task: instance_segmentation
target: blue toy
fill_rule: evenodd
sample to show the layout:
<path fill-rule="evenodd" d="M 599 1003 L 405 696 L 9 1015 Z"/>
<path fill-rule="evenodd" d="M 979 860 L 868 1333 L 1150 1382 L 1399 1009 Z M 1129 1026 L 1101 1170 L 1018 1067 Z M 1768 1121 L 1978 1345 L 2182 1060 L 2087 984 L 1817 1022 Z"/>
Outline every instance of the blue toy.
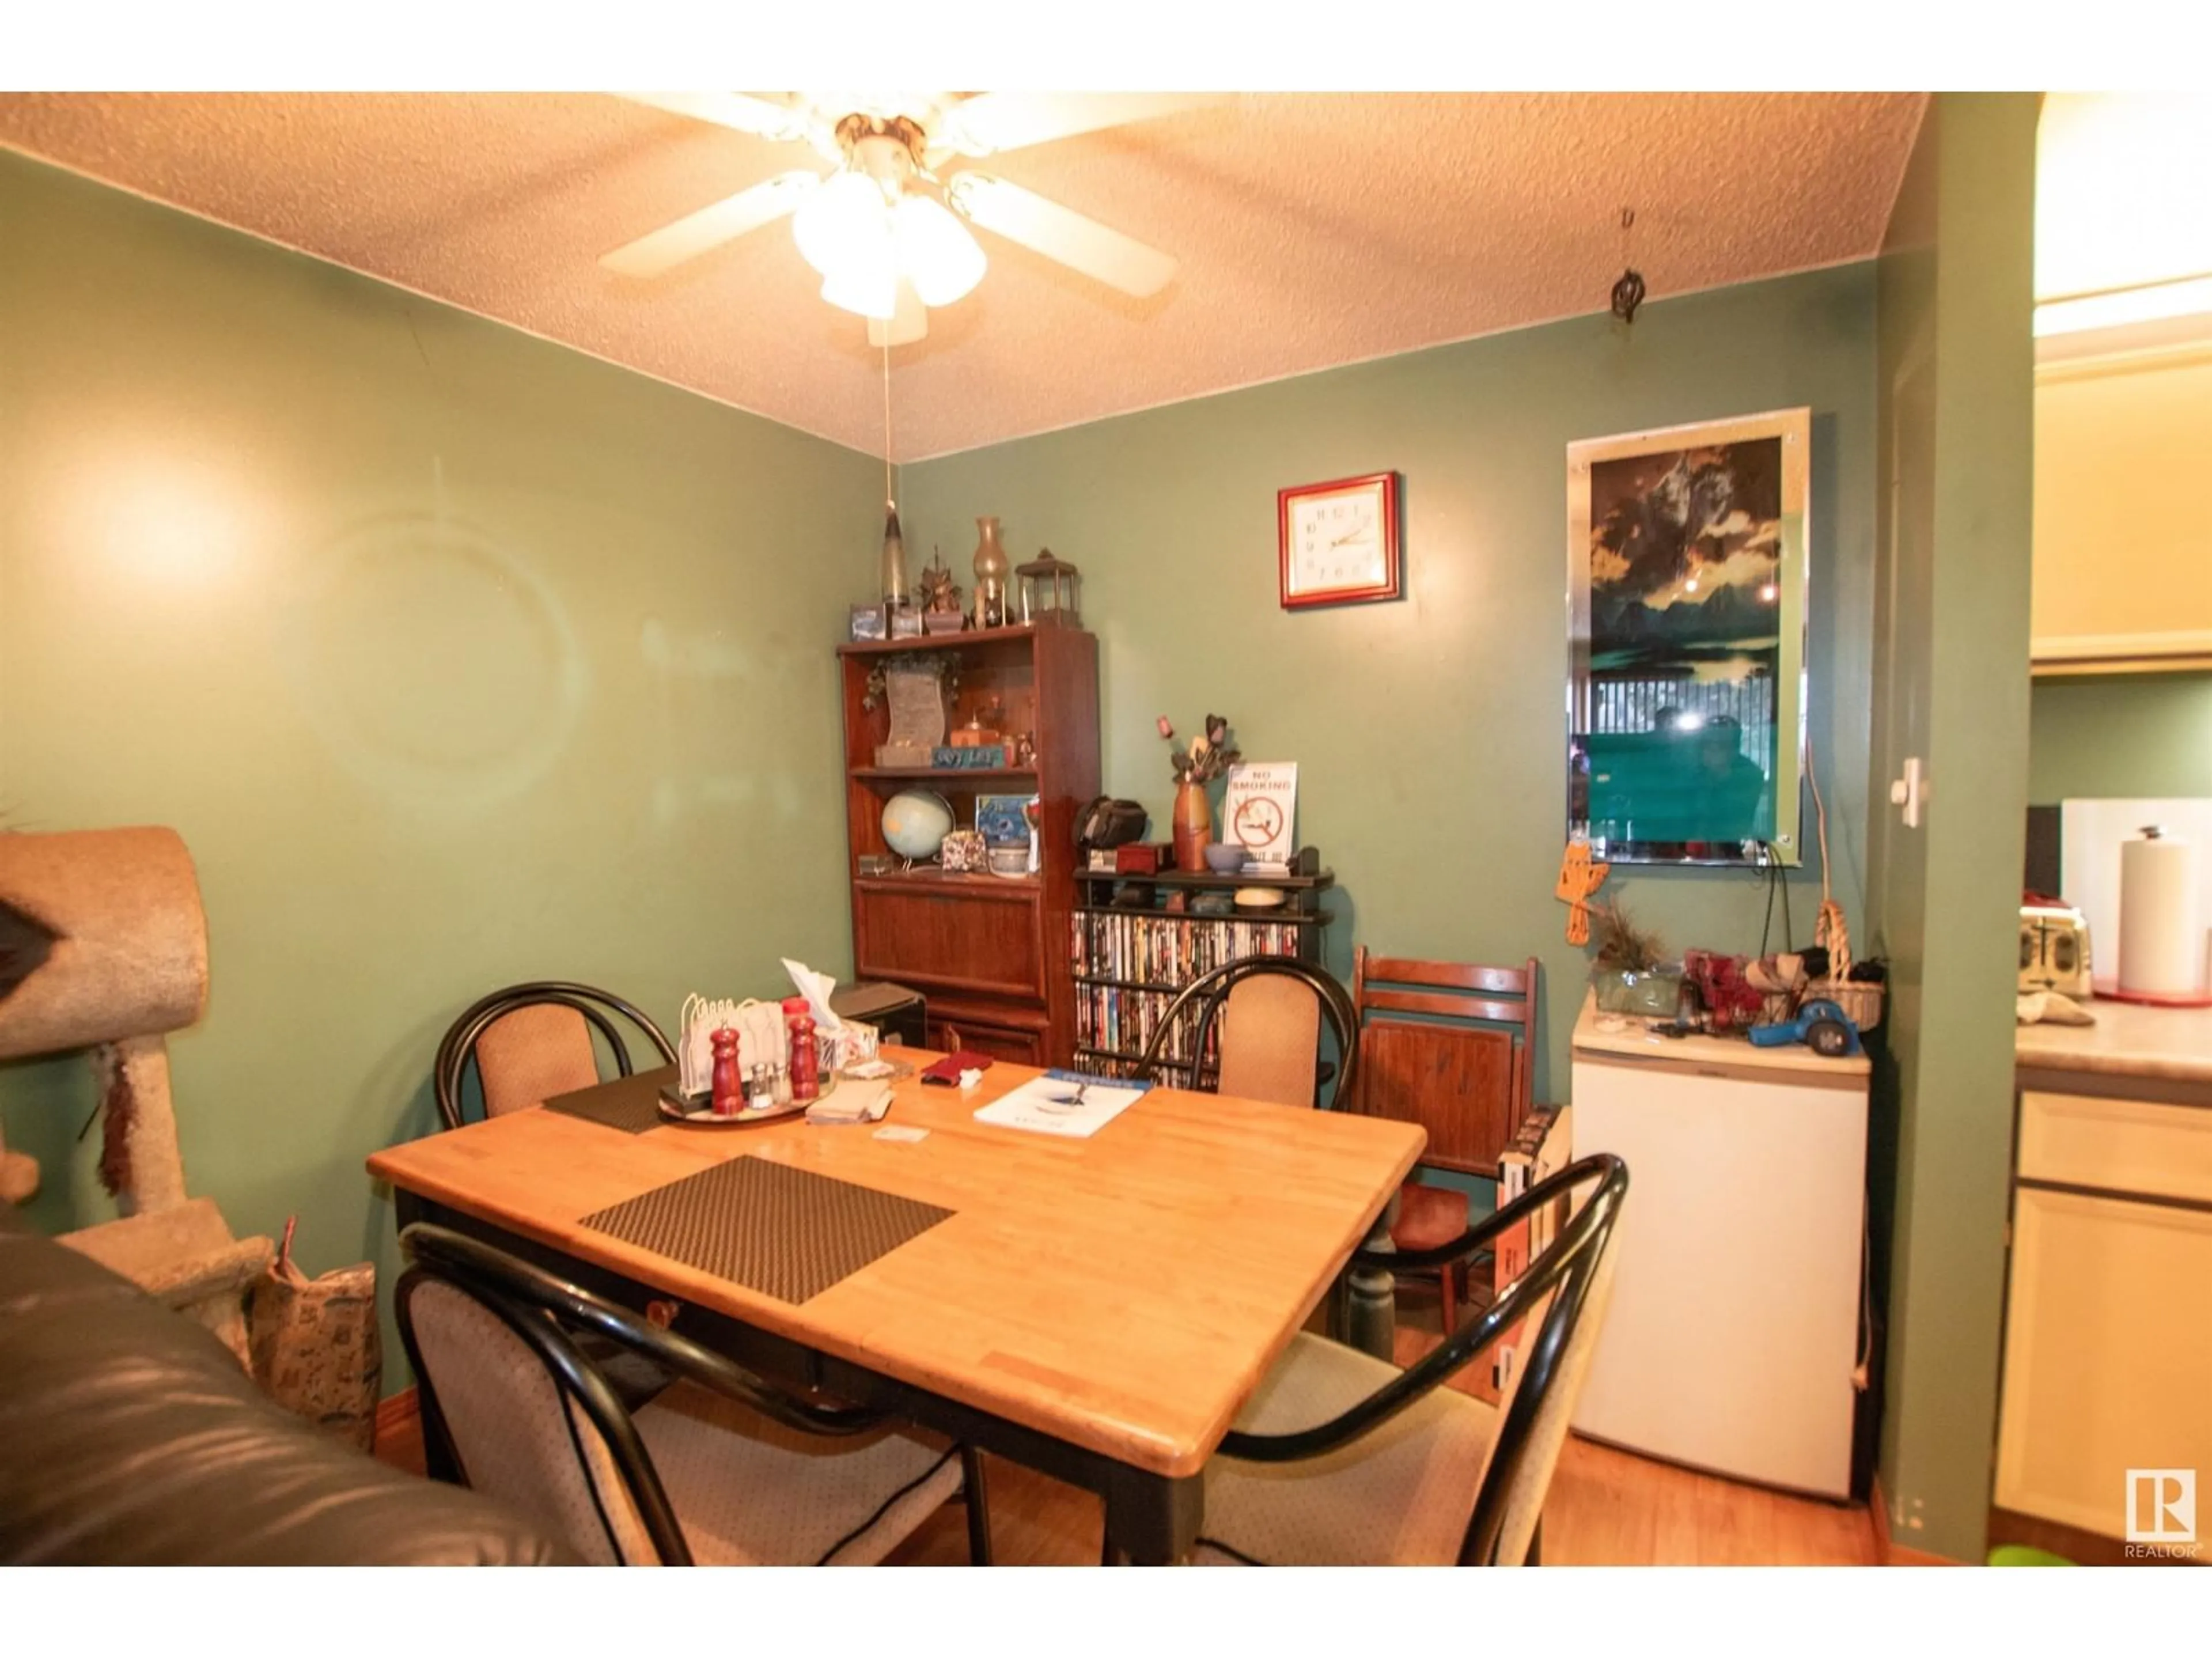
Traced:
<path fill-rule="evenodd" d="M 1750 1029 L 1748 1036 L 1754 1046 L 1778 1047 L 1802 1042 L 1822 1057 L 1833 1059 L 1856 1055 L 1863 1052 L 1856 1028 L 1837 1002 L 1824 997 L 1807 1000 L 1793 1020 Z"/>

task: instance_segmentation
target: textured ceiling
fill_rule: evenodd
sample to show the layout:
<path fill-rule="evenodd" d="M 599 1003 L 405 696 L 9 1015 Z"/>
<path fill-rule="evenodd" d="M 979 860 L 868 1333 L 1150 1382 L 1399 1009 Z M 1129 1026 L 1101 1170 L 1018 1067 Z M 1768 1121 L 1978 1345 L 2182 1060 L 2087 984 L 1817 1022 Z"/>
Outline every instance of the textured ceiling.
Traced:
<path fill-rule="evenodd" d="M 894 355 L 896 459 L 916 459 L 1273 378 L 1601 308 L 1622 262 L 1618 209 L 1636 204 L 1633 252 L 1656 299 L 1875 252 L 1922 110 L 1920 94 L 1243 94 L 1217 106 L 994 157 L 990 169 L 1178 256 L 1178 279 L 1150 301 L 1125 298 L 983 231 L 991 269 L 975 294 L 931 315 L 929 337 Z M 815 161 L 812 154 L 598 94 L 0 94 L 0 143 L 877 454 L 884 449 L 879 363 L 860 319 L 826 306 L 784 222 L 767 227 L 649 284 L 615 277 L 596 263 L 607 250 L 775 173 Z"/>

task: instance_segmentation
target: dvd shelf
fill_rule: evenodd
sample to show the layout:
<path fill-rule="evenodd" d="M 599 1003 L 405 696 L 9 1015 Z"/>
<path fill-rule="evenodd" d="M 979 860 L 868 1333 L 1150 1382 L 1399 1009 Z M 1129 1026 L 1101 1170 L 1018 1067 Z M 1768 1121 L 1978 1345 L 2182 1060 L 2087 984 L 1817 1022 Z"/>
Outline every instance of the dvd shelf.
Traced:
<path fill-rule="evenodd" d="M 1320 893 L 1334 883 L 1330 874 L 1231 881 L 1206 874 L 1168 872 L 1140 877 L 1078 871 L 1078 900 L 1071 918 L 1071 962 L 1075 989 L 1075 1048 L 1079 1066 L 1109 1076 L 1133 1076 L 1174 997 L 1190 981 L 1228 962 L 1270 954 L 1319 963 L 1322 929 L 1331 917 L 1317 905 Z M 1202 1057 L 1191 1054 L 1188 1019 L 1164 1040 L 1161 1056 L 1171 1081 L 1206 1083 L 1218 1061 L 1215 1042 Z M 1211 907 L 1228 902 L 1230 886 L 1265 889 L 1280 895 L 1277 908 L 1222 911 Z"/>

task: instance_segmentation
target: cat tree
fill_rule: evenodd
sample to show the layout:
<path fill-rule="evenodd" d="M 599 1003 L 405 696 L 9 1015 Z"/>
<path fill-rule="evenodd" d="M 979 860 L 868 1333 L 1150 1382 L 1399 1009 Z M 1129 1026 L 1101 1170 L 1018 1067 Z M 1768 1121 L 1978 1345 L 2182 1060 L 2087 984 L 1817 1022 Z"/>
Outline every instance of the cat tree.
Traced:
<path fill-rule="evenodd" d="M 246 1363 L 247 1349 L 242 1292 L 273 1257 L 268 1238 L 234 1239 L 212 1200 L 187 1197 L 170 1088 L 166 1035 L 196 1023 L 204 1006 L 208 975 L 204 916 L 190 854 L 173 830 L 149 828 L 40 835 L 0 834 L 0 1059 L 87 1051 L 103 1107 L 102 1182 L 117 1200 L 118 1218 L 64 1235 L 61 1241 L 125 1275 L 169 1305 L 204 1322 Z M 0 1200 L 20 1203 L 37 1189 L 39 1171 L 28 1156 L 0 1147 Z"/>

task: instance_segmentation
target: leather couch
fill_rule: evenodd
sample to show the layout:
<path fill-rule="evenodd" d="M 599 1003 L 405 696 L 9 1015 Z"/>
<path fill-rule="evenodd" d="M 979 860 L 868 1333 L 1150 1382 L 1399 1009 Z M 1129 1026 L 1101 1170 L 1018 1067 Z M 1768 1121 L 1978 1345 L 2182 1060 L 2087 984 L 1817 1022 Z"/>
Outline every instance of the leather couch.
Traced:
<path fill-rule="evenodd" d="M 386 1468 L 268 1401 L 210 1331 L 167 1310 L 104 1267 L 31 1231 L 7 1204 L 0 1204 L 0 1564 L 253 1565 L 556 1564 L 569 1559 L 562 1547 L 489 1499 Z"/>

